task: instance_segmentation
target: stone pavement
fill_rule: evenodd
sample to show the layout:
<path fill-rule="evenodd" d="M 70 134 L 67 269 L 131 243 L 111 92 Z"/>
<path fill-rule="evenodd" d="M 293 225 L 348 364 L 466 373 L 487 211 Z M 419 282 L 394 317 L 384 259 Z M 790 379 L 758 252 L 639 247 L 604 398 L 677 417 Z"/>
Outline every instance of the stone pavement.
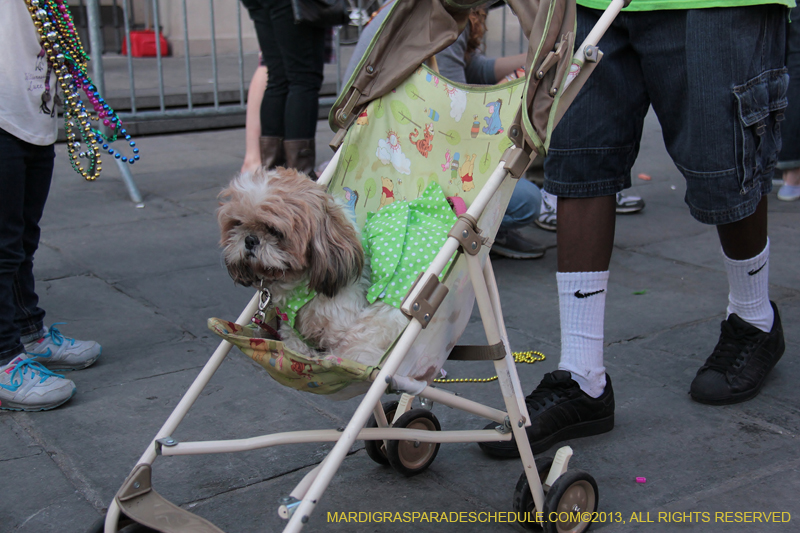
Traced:
<path fill-rule="evenodd" d="M 90 369 L 69 374 L 79 393 L 66 405 L 45 413 L 0 413 L 0 532 L 82 532 L 95 522 L 218 343 L 206 327 L 207 316 L 235 318 L 249 299 L 250 290 L 234 287 L 221 263 L 215 215 L 216 195 L 241 165 L 244 152 L 243 129 L 139 138 L 143 160 L 132 169 L 147 207 L 134 209 L 114 165 L 107 161 L 102 178 L 86 184 L 70 170 L 61 144 L 36 263 L 38 290 L 49 320 L 69 323 L 61 328 L 67 335 L 98 340 L 103 345 L 103 357 Z M 779 202 L 771 195 L 771 296 L 780 306 L 786 331 L 786 353 L 758 397 L 740 406 L 710 407 L 692 402 L 687 393 L 690 381 L 715 344 L 726 304 L 727 285 L 714 229 L 694 222 L 682 200 L 684 183 L 665 153 L 658 125 L 650 115 L 635 172 L 651 174 L 652 181 L 635 180 L 633 191 L 648 201 L 643 213 L 618 218 L 606 312 L 606 364 L 616 389 L 616 428 L 610 434 L 568 442 L 576 451 L 571 466 L 591 472 L 599 484 L 600 509 L 627 523 L 597 523 L 595 529 L 612 532 L 731 531 L 797 531 L 800 518 L 800 442 L 800 405 L 796 384 L 800 378 L 800 268 L 800 205 Z M 498 461 L 485 457 L 475 444 L 443 444 L 431 469 L 409 480 L 370 461 L 359 442 L 320 502 L 305 530 L 349 532 L 522 531 L 505 523 L 328 523 L 327 512 L 373 511 L 412 512 L 511 512 L 513 490 L 522 469 L 518 460 Z M 198 458 L 158 458 L 154 468 L 154 485 L 161 494 L 232 533 L 280 531 L 276 502 L 325 456 L 330 444 L 309 444 Z M 337 403 L 283 388 L 240 352 L 233 350 L 174 436 L 180 440 L 238 438 L 298 429 L 333 428 L 344 425 L 358 400 Z M 529 391 L 558 361 L 559 340 L 555 249 L 540 261 L 495 261 L 512 349 L 544 351 L 545 362 L 518 366 L 524 390 Z M 792 515 L 789 524 L 720 523 L 714 512 L 780 511 Z M 446 389 L 501 408 L 497 383 L 447 385 Z M 479 429 L 486 421 L 437 405 L 433 409 L 444 429 Z M 451 363 L 446 368 L 454 377 L 486 377 L 494 374 L 488 363 Z M 709 512 L 709 523 L 658 523 L 659 512 L 701 519 Z M 476 313 L 463 341 L 482 342 L 483 336 Z M 529 234 L 554 247 L 555 236 L 531 227 Z M 320 121 L 320 160 L 331 135 Z"/>

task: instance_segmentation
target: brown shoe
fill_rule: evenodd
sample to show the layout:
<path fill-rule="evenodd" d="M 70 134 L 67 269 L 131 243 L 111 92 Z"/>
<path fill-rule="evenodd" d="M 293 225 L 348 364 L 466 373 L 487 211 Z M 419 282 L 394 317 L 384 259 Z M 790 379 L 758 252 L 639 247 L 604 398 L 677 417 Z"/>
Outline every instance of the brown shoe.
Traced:
<path fill-rule="evenodd" d="M 260 139 L 260 150 L 262 166 L 269 170 L 279 166 L 284 166 L 286 163 L 286 158 L 283 145 L 283 138 L 279 137 L 274 137 L 262 136 Z"/>
<path fill-rule="evenodd" d="M 283 145 L 286 156 L 286 166 L 290 168 L 294 168 L 310 177 L 313 181 L 317 179 L 314 169 L 315 163 L 315 139 L 284 140 Z"/>

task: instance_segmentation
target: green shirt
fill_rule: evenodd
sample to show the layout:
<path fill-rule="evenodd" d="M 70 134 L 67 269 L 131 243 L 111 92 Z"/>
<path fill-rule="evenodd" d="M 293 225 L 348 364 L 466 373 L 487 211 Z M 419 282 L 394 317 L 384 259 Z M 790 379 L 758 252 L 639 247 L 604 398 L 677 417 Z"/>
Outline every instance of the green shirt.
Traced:
<path fill-rule="evenodd" d="M 795 0 L 633 0 L 630 4 L 624 11 L 645 11 L 668 10 L 678 10 L 708 8 L 731 7 L 735 7 L 755 5 L 774 4 L 784 5 L 788 7 L 795 7 Z M 611 2 L 608 0 L 577 0 L 578 4 L 585 7 L 595 9 L 605 10 Z"/>

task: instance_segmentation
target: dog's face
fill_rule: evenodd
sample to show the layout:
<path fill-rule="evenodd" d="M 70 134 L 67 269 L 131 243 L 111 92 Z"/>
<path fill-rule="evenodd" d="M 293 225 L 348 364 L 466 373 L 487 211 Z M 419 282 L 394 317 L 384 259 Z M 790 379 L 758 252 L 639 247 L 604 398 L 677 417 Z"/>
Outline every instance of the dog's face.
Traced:
<path fill-rule="evenodd" d="M 310 288 L 327 296 L 333 296 L 343 287 L 357 279 L 361 273 L 364 261 L 363 252 L 354 226 L 341 206 L 320 186 L 295 170 L 280 168 L 268 171 L 260 169 L 237 176 L 219 196 L 224 200 L 218 211 L 218 220 L 221 230 L 221 244 L 227 269 L 236 283 L 249 286 L 262 280 L 268 285 L 273 281 L 294 282 L 307 276 Z"/>

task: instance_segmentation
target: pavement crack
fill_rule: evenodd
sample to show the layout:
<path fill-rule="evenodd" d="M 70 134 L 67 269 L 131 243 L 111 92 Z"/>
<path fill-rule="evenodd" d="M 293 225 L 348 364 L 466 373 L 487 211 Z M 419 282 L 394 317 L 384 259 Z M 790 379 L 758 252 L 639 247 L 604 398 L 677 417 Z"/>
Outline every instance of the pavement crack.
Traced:
<path fill-rule="evenodd" d="M 182 508 L 192 508 L 202 504 L 220 496 L 234 492 L 247 489 L 256 485 L 274 480 L 306 469 L 315 467 L 321 464 L 322 460 L 310 463 L 299 466 L 281 473 L 248 483 L 244 485 L 239 486 L 228 489 L 210 496 L 187 502 L 181 505 Z M 358 453 L 359 450 L 351 450 L 345 455 L 348 456 Z"/>
<path fill-rule="evenodd" d="M 20 459 L 24 459 L 38 456 L 42 454 L 42 450 L 40 450 L 33 453 L 26 455 L 21 455 L 17 456 L 0 458 L 0 464 L 7 462 L 14 461 Z"/>
<path fill-rule="evenodd" d="M 84 499 L 100 513 L 104 513 L 106 508 L 99 489 L 92 484 L 74 463 L 71 456 L 55 445 L 38 431 L 29 413 L 20 413 L 15 417 L 15 421 L 38 446 L 46 453 L 68 481 Z"/>
<path fill-rule="evenodd" d="M 623 339 L 611 341 L 604 344 L 605 347 L 610 347 L 625 344 L 632 341 L 650 339 L 674 330 L 682 329 L 711 321 L 716 321 L 720 320 L 720 315 L 698 319 L 673 325 L 669 327 L 634 336 L 627 339 Z"/>
<path fill-rule="evenodd" d="M 109 388 L 114 388 L 118 387 L 122 384 L 127 384 L 159 377 L 193 370 L 202 369 L 204 365 L 197 365 L 199 366 L 188 367 L 146 376 L 135 378 L 129 381 L 117 382 L 111 385 L 107 385 L 88 389 L 82 392 L 93 392 Z"/>
<path fill-rule="evenodd" d="M 41 509 L 40 509 L 28 517 L 13 530 L 17 531 L 22 530 L 22 529 L 25 525 L 26 524 L 38 515 L 44 512 L 51 507 L 53 505 L 49 505 L 45 507 Z"/>

